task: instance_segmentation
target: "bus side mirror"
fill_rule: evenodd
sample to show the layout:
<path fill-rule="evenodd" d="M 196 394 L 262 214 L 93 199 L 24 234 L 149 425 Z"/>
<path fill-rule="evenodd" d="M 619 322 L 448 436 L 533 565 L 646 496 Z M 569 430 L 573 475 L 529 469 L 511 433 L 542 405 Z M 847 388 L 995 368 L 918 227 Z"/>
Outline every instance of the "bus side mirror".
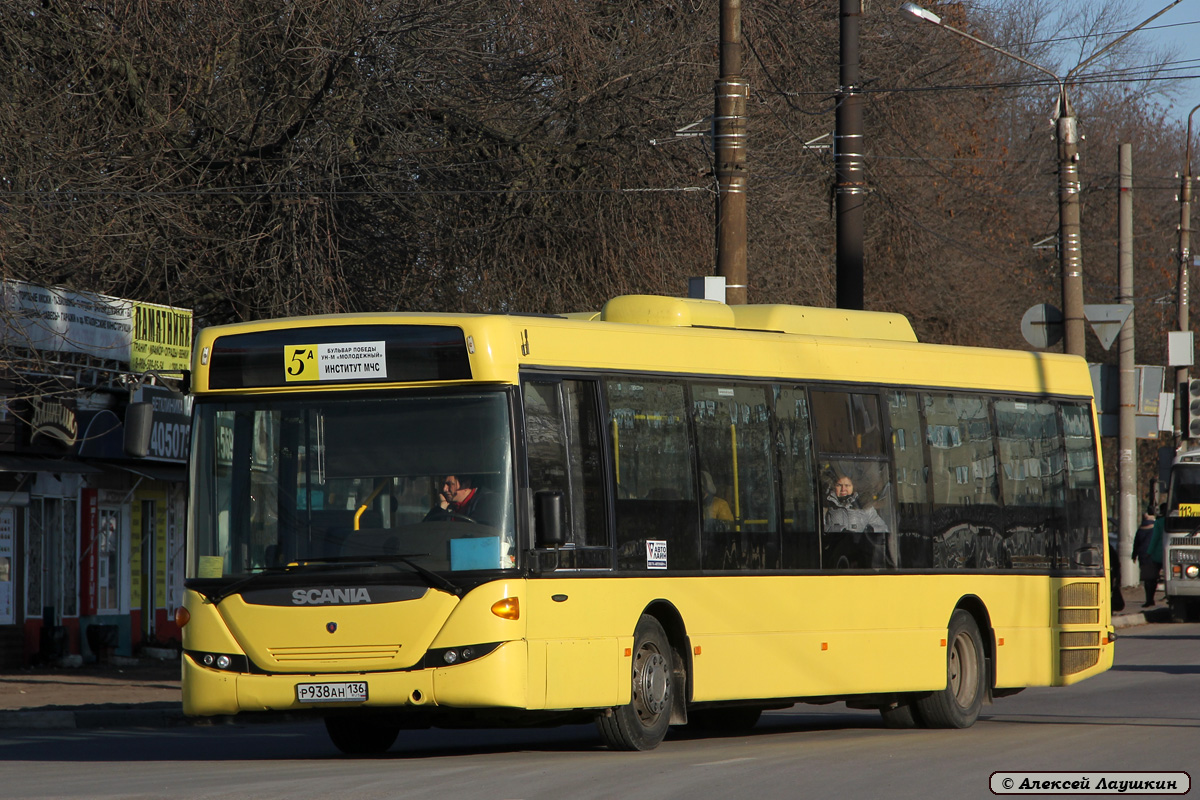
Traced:
<path fill-rule="evenodd" d="M 555 490 L 542 490 L 535 493 L 534 499 L 535 532 L 536 546 L 544 548 L 560 546 L 565 543 L 565 532 L 563 522 L 563 492 Z"/>
<path fill-rule="evenodd" d="M 150 448 L 153 426 L 153 404 L 146 402 L 135 402 L 128 405 L 125 412 L 123 447 L 126 455 L 136 458 L 143 458 L 147 456 Z"/>
<path fill-rule="evenodd" d="M 1076 566 L 1085 567 L 1099 567 L 1103 565 L 1102 554 L 1098 547 L 1084 547 L 1075 551 L 1074 560 Z"/>

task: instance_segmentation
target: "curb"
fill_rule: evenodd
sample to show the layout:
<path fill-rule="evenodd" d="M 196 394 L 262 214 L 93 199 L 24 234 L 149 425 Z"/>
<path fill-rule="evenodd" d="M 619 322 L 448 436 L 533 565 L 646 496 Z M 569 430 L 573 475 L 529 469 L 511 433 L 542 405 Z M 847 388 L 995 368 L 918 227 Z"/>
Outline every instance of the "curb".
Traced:
<path fill-rule="evenodd" d="M 0 729 L 89 729 L 112 728 L 159 728 L 184 726 L 192 723 L 176 704 L 165 704 L 160 707 L 103 709 L 65 709 L 0 711 Z"/>
<path fill-rule="evenodd" d="M 1112 624 L 1114 628 L 1121 628 L 1153 623 L 1167 623 L 1171 621 L 1169 609 L 1165 607 L 1156 607 L 1145 611 L 1119 614 L 1112 616 Z"/>

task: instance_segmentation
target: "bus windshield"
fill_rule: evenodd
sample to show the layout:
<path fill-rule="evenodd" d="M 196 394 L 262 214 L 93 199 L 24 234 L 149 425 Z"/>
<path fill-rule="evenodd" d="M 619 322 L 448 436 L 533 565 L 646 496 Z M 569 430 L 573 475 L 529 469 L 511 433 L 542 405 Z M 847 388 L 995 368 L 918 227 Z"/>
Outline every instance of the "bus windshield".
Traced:
<path fill-rule="evenodd" d="M 1170 484 L 1167 526 L 1167 530 L 1193 530 L 1200 521 L 1200 463 L 1186 462 L 1173 465 L 1170 476 Z"/>
<path fill-rule="evenodd" d="M 188 573 L 189 578 L 222 578 L 293 568 L 310 562 L 337 565 L 346 570 L 375 570 L 375 562 L 394 562 L 398 556 L 435 572 L 515 568 L 515 553 L 511 441 L 508 396 L 502 391 L 430 396 L 353 396 L 325 394 L 283 399 L 260 397 L 229 402 L 196 403 L 193 431 L 192 520 L 193 546 Z"/>

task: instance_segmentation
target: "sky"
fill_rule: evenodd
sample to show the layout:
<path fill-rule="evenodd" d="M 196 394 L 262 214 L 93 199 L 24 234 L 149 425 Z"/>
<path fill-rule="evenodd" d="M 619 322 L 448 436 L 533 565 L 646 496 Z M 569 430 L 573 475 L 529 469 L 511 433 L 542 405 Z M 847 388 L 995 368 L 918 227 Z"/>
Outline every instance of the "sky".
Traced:
<path fill-rule="evenodd" d="M 1190 109 L 1200 103 L 1200 0 L 1184 0 L 1135 35 L 1143 40 L 1164 45 L 1176 45 L 1178 52 L 1175 66 L 1179 68 L 1171 73 L 1180 78 L 1177 82 L 1181 90 L 1173 104 L 1178 118 L 1184 123 Z M 1169 4 L 1171 0 L 1135 0 L 1135 24 L 1149 17 Z M 1200 111 L 1193 118 L 1193 125 L 1200 123 Z"/>

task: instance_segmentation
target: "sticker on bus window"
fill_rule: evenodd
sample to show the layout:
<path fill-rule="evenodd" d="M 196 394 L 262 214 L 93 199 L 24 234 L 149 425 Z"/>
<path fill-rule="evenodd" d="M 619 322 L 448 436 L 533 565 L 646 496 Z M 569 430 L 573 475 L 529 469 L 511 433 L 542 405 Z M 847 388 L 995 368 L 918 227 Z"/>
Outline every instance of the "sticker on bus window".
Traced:
<path fill-rule="evenodd" d="M 199 559 L 197 577 L 202 578 L 219 578 L 223 576 L 224 568 L 223 557 L 219 556 L 200 556 Z"/>
<path fill-rule="evenodd" d="M 290 345 L 284 347 L 285 382 L 297 382 L 339 380 L 376 380 L 387 378 L 385 341 Z"/>
<path fill-rule="evenodd" d="M 1178 510 L 1178 515 L 1185 517 L 1200 517 L 1200 504 L 1190 503 L 1180 503 Z"/>
<path fill-rule="evenodd" d="M 647 569 L 667 569 L 667 541 L 647 540 L 646 545 Z"/>

